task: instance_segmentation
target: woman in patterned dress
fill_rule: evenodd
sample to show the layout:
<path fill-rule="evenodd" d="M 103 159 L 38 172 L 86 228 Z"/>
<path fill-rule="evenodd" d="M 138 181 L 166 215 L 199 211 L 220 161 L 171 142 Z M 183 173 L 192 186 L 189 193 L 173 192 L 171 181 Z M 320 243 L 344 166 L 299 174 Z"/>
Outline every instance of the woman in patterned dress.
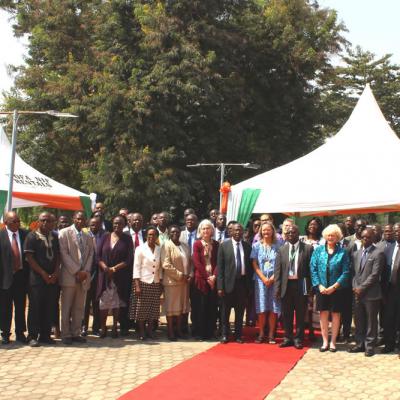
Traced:
<path fill-rule="evenodd" d="M 135 303 L 131 305 L 130 318 L 137 321 L 139 326 L 139 340 L 146 340 L 145 331 L 145 325 L 147 321 L 147 337 L 153 339 L 153 321 L 159 320 L 160 310 L 160 297 L 162 289 L 160 275 L 161 268 L 160 255 L 160 246 L 156 243 L 158 236 L 158 230 L 152 226 L 147 229 L 147 241 L 135 250 L 134 264 L 133 268 L 134 292 L 133 298 Z"/>
<path fill-rule="evenodd" d="M 267 342 L 275 345 L 275 333 L 277 318 L 281 311 L 281 305 L 279 300 L 274 297 L 274 270 L 275 262 L 279 246 L 276 242 L 276 233 L 275 228 L 271 222 L 264 222 L 261 226 L 260 230 L 261 236 L 261 240 L 253 245 L 251 256 L 255 273 L 254 277 L 255 281 L 255 298 L 256 312 L 258 316 L 259 328 L 259 334 L 255 343 L 262 343 L 266 340 L 264 330 L 267 316 L 268 314 L 268 323 L 269 329 Z"/>

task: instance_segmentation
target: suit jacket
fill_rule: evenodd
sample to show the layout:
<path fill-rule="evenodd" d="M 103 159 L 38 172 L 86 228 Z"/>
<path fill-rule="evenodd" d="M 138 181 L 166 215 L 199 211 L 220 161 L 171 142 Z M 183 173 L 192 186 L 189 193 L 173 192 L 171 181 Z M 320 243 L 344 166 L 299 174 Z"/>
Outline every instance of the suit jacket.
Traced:
<path fill-rule="evenodd" d="M 274 272 L 274 292 L 282 298 L 284 297 L 286 292 L 289 273 L 290 263 L 289 255 L 290 247 L 290 243 L 285 243 L 279 250 L 276 258 Z M 301 290 L 302 290 L 304 282 L 306 283 L 306 288 L 310 288 L 310 262 L 313 251 L 313 247 L 300 241 L 299 246 L 297 273 L 299 285 L 301 285 Z"/>
<path fill-rule="evenodd" d="M 353 256 L 352 271 L 352 282 L 353 288 L 357 288 L 362 290 L 361 297 L 366 300 L 377 300 L 381 299 L 382 295 L 380 280 L 381 274 L 385 264 L 383 252 L 374 245 L 372 245 L 368 253 L 366 261 L 363 268 L 361 270 L 361 263 L 363 248 L 355 252 Z"/>
<path fill-rule="evenodd" d="M 192 259 L 194 270 L 193 272 L 194 276 L 194 284 L 202 293 L 207 294 L 211 289 L 207 281 L 208 275 L 206 269 L 206 263 L 204 253 L 204 247 L 202 242 L 200 239 L 195 241 L 193 248 L 193 252 Z M 211 260 L 212 274 L 215 275 L 217 267 L 217 257 L 219 245 L 218 241 L 212 240 L 212 247 Z"/>
<path fill-rule="evenodd" d="M 91 273 L 94 254 L 94 244 L 93 239 L 87 233 L 82 231 L 82 238 L 84 249 L 83 255 L 81 253 L 76 232 L 73 225 L 63 229 L 59 233 L 59 240 L 61 260 L 61 271 L 59 279 L 60 285 L 68 287 L 75 286 L 77 282 L 76 279 L 76 273 L 81 270 Z M 87 290 L 90 286 L 90 279 L 88 279 L 83 283 L 83 287 Z"/>
<path fill-rule="evenodd" d="M 184 277 L 189 275 L 190 271 L 190 264 L 191 260 L 190 251 L 188 247 L 185 243 L 181 242 L 181 248 L 182 248 L 187 260 L 187 265 L 185 266 L 182 258 L 180 249 L 169 239 L 161 248 L 161 255 L 162 277 L 164 286 L 172 286 L 184 284 L 185 282 Z"/>
<path fill-rule="evenodd" d="M 7 229 L 0 230 L 0 289 L 6 290 L 10 288 L 13 282 L 13 255 Z M 26 230 L 20 229 L 19 228 L 18 233 L 21 245 L 22 264 L 23 270 L 24 275 L 27 283 L 29 278 L 29 266 L 25 259 L 23 255 L 24 243 L 26 237 L 28 233 Z"/>
<path fill-rule="evenodd" d="M 350 283 L 350 260 L 349 255 L 346 249 L 340 248 L 337 244 L 335 252 L 329 263 L 329 274 L 330 278 L 328 283 L 327 280 L 328 254 L 325 245 L 319 245 L 314 251 L 312 255 L 310 265 L 312 286 L 316 288 L 321 284 L 325 287 L 329 287 L 337 282 L 343 288 L 349 287 Z"/>
<path fill-rule="evenodd" d="M 236 259 L 232 242 L 232 238 L 221 243 L 218 250 L 217 267 L 217 289 L 222 290 L 226 293 L 231 293 L 234 289 L 236 277 Z M 251 251 L 251 246 L 246 242 L 242 240 L 246 278 L 247 286 L 249 290 L 251 286 L 251 280 L 253 275 L 253 271 L 250 257 Z"/>
<path fill-rule="evenodd" d="M 390 280 L 391 280 L 392 267 L 393 255 L 397 242 L 393 242 L 395 243 L 391 243 L 384 249 L 385 265 L 383 271 L 381 275 L 382 284 L 384 291 L 388 290 L 391 286 Z M 397 271 L 398 276 L 399 278 L 400 272 L 400 267 L 399 263 L 398 263 L 394 265 L 394 267 Z M 400 287 L 400 283 L 398 278 L 398 287 L 399 285 Z"/>

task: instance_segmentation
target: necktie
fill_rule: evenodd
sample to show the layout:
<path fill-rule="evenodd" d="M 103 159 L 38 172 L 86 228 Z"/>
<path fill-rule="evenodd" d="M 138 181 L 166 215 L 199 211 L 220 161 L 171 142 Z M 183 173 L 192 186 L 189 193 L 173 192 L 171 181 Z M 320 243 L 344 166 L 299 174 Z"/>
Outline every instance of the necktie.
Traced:
<path fill-rule="evenodd" d="M 237 276 L 241 276 L 242 272 L 242 264 L 240 248 L 240 244 L 238 241 L 237 245 L 236 254 L 236 272 Z"/>
<path fill-rule="evenodd" d="M 77 237 L 78 235 L 78 244 L 80 249 L 81 257 L 81 262 L 82 264 L 82 260 L 84 251 L 84 247 L 82 235 L 82 232 L 78 232 Z"/>
<path fill-rule="evenodd" d="M 219 235 L 218 240 L 220 242 L 222 242 L 222 231 L 219 231 Z"/>
<path fill-rule="evenodd" d="M 293 245 L 291 245 L 290 262 L 290 267 L 289 274 L 292 275 L 290 276 L 295 275 L 295 246 Z"/>
<path fill-rule="evenodd" d="M 364 249 L 362 255 L 361 259 L 360 268 L 361 272 L 363 271 L 367 258 L 368 251 L 366 250 L 368 249 Z"/>
<path fill-rule="evenodd" d="M 140 244 L 139 240 L 139 236 L 138 232 L 135 232 L 135 238 L 134 243 L 136 249 Z"/>
<path fill-rule="evenodd" d="M 192 243 L 193 239 L 192 236 L 192 232 L 188 232 L 188 245 L 191 252 L 192 250 Z"/>
<path fill-rule="evenodd" d="M 21 267 L 21 260 L 19 248 L 16 236 L 16 233 L 13 233 L 12 238 L 12 244 L 13 264 L 13 269 L 14 273 L 18 271 Z"/>

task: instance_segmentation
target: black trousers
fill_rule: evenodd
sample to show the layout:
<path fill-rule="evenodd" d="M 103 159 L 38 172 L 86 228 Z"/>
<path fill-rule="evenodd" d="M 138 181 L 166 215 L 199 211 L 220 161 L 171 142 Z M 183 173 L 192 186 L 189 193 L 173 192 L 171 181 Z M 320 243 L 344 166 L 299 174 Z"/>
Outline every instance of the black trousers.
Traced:
<path fill-rule="evenodd" d="M 400 322 L 400 287 L 393 286 L 389 288 L 387 294 L 387 298 L 385 310 L 385 316 L 384 337 L 385 345 L 390 348 L 394 348 L 396 340 L 396 332 Z"/>
<path fill-rule="evenodd" d="M 380 300 L 366 300 L 355 298 L 355 336 L 357 345 L 361 347 L 365 347 L 366 350 L 372 350 L 376 346 L 378 334 L 378 315 L 380 304 Z"/>
<path fill-rule="evenodd" d="M 197 336 L 206 339 L 212 338 L 214 335 L 216 326 L 217 310 L 217 296 L 215 290 L 210 291 L 206 294 L 200 291 L 197 287 L 193 285 L 192 292 L 192 306 L 196 311 L 191 317 L 195 327 L 194 336 Z"/>
<path fill-rule="evenodd" d="M 90 288 L 87 293 L 86 298 L 84 316 L 83 325 L 83 329 L 88 330 L 89 326 L 89 322 L 90 310 L 92 307 L 93 316 L 92 329 L 93 333 L 99 331 L 100 327 L 100 319 L 99 302 L 96 298 L 97 286 L 97 276 L 92 280 Z"/>
<path fill-rule="evenodd" d="M 239 339 L 242 335 L 243 319 L 246 302 L 247 298 L 247 294 L 246 277 L 241 277 L 243 278 L 236 279 L 235 283 L 234 288 L 231 293 L 225 293 L 222 299 L 221 315 L 222 329 L 222 336 L 228 336 L 230 324 L 229 321 L 231 310 L 233 308 L 235 312 L 235 337 Z"/>
<path fill-rule="evenodd" d="M 37 285 L 29 287 L 29 300 L 28 323 L 29 338 L 36 339 L 39 337 L 46 339 L 50 337 L 51 331 L 51 326 L 54 319 L 54 312 L 57 302 L 57 298 L 59 291 L 58 285 L 52 284 L 49 285 L 45 284 L 41 285 Z"/>
<path fill-rule="evenodd" d="M 343 288 L 340 293 L 343 300 L 343 307 L 341 315 L 342 323 L 342 335 L 346 338 L 350 336 L 351 332 L 352 319 L 353 313 L 353 292 L 351 287 L 349 288 Z"/>
<path fill-rule="evenodd" d="M 299 281 L 297 280 L 288 280 L 285 294 L 282 300 L 282 304 L 283 322 L 285 334 L 285 339 L 292 341 L 293 339 L 293 324 L 294 314 L 296 317 L 296 328 L 295 341 L 302 342 L 304 339 L 304 331 L 305 321 L 304 323 L 305 312 L 307 305 L 307 296 L 304 296 L 300 286 L 299 285 Z"/>
<path fill-rule="evenodd" d="M 26 330 L 26 323 L 25 314 L 27 290 L 26 274 L 21 270 L 14 274 L 13 278 L 13 282 L 9 289 L 0 289 L 0 328 L 2 337 L 9 337 L 11 332 L 11 327 L 13 312 L 13 304 L 15 309 L 15 315 L 14 319 L 15 323 L 15 331 L 16 335 L 23 334 Z"/>

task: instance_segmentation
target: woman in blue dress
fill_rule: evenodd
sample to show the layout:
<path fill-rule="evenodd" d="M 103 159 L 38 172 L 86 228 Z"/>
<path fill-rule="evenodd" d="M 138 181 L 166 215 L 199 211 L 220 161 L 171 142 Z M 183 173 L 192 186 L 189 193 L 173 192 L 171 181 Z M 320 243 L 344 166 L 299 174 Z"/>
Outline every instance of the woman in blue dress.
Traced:
<path fill-rule="evenodd" d="M 274 225 L 270 222 L 266 222 L 261 225 L 260 231 L 261 237 L 260 241 L 255 243 L 252 248 L 251 257 L 255 273 L 254 277 L 255 281 L 255 300 L 256 312 L 258 316 L 259 329 L 259 335 L 255 342 L 260 343 L 267 342 L 275 345 L 275 334 L 277 318 L 281 311 L 280 301 L 274 297 L 274 269 L 277 253 L 280 246 L 276 242 L 276 233 Z M 268 324 L 269 328 L 268 339 L 266 340 L 264 331 L 267 314 L 268 316 Z"/>

